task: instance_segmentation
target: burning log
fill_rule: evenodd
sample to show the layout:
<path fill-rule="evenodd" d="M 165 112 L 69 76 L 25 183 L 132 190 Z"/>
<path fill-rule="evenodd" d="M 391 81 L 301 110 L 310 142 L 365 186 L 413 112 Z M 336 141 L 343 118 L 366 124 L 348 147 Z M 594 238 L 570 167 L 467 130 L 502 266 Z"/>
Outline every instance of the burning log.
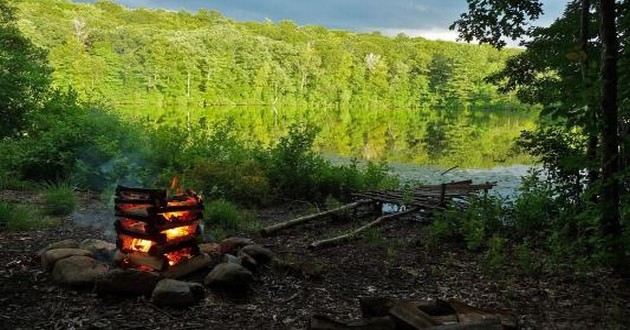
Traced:
<path fill-rule="evenodd" d="M 190 191 L 168 198 L 166 190 L 133 188 L 119 186 L 116 190 L 115 211 L 118 219 L 115 223 L 117 235 L 117 248 L 126 255 L 120 260 L 120 266 L 124 268 L 135 268 L 146 270 L 164 271 L 201 254 L 195 240 L 200 235 L 199 222 L 202 217 L 203 203 L 200 197 Z"/>

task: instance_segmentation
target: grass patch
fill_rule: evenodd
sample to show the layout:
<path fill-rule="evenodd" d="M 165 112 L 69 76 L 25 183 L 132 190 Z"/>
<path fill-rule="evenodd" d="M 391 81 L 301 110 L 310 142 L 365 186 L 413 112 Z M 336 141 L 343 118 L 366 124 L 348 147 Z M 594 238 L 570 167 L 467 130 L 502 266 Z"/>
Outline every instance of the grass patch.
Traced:
<path fill-rule="evenodd" d="M 239 209 L 235 204 L 223 199 L 219 199 L 211 202 L 205 207 L 205 212 L 204 223 L 215 240 L 219 240 L 231 235 L 243 232 L 250 233 L 260 229 L 260 225 L 253 214 Z"/>
<path fill-rule="evenodd" d="M 25 206 L 12 204 L 3 202 L 0 202 L 0 227 L 9 231 L 27 231 L 41 229 L 58 224 L 58 220 L 43 215 L 39 212 Z"/>
<path fill-rule="evenodd" d="M 47 183 L 44 187 L 45 205 L 44 210 L 45 214 L 53 216 L 67 216 L 73 212 L 77 203 L 74 191 L 74 187 L 68 183 L 64 182 L 59 183 Z"/>

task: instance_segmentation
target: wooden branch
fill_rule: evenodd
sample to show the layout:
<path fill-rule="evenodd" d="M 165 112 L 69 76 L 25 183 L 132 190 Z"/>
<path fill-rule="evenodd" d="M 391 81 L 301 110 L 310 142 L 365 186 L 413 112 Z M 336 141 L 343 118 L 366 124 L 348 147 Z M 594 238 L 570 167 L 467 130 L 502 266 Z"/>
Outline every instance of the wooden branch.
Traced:
<path fill-rule="evenodd" d="M 356 237 L 360 233 L 365 230 L 373 227 L 379 225 L 384 222 L 401 216 L 415 212 L 416 212 L 420 209 L 413 207 L 401 212 L 391 214 L 382 216 L 371 222 L 355 230 L 345 234 L 335 237 L 314 242 L 308 246 L 314 249 L 334 245 L 344 241 L 350 240 Z"/>
<path fill-rule="evenodd" d="M 266 236 L 281 230 L 299 225 L 310 221 L 331 215 L 346 210 L 355 208 L 360 206 L 366 204 L 373 202 L 371 199 L 364 199 L 348 204 L 347 204 L 337 208 L 314 214 L 311 214 L 287 221 L 272 225 L 262 229 L 260 233 L 264 236 Z"/>

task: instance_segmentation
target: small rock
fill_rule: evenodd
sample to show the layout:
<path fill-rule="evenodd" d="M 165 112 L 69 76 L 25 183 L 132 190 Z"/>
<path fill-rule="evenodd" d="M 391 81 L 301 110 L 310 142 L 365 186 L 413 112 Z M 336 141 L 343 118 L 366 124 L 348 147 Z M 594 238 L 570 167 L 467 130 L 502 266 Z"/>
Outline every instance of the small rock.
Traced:
<path fill-rule="evenodd" d="M 253 240 L 246 238 L 235 237 L 231 237 L 223 240 L 220 244 L 220 251 L 222 255 L 227 253 L 231 254 L 235 254 L 242 247 L 248 245 L 254 244 Z"/>
<path fill-rule="evenodd" d="M 152 302 L 157 305 L 162 306 L 170 305 L 171 306 L 182 306 L 180 307 L 191 305 L 201 300 L 204 296 L 204 287 L 200 284 L 181 281 L 170 279 L 162 279 L 156 286 L 152 294 Z"/>
<path fill-rule="evenodd" d="M 241 259 L 231 254 L 224 254 L 222 258 L 222 262 L 227 263 L 232 263 L 236 264 L 241 265 Z"/>
<path fill-rule="evenodd" d="M 198 245 L 201 252 L 205 253 L 211 256 L 221 254 L 221 245 L 217 243 L 203 243 Z"/>
<path fill-rule="evenodd" d="M 244 247 L 239 251 L 239 255 L 246 254 L 250 256 L 255 259 L 257 263 L 261 264 L 266 263 L 272 260 L 274 253 L 270 250 L 262 246 L 257 244 L 249 245 Z"/>
<path fill-rule="evenodd" d="M 95 260 L 92 257 L 75 255 L 60 260 L 55 263 L 52 273 L 52 277 L 54 281 L 60 284 L 77 287 L 85 287 L 93 284 L 97 278 L 102 277 L 108 270 L 108 266 Z"/>
<path fill-rule="evenodd" d="M 48 272 L 52 270 L 56 262 L 62 259 L 72 256 L 92 256 L 91 252 L 86 250 L 74 248 L 62 248 L 56 249 L 49 250 L 45 252 L 41 255 L 41 262 L 43 270 Z"/>
<path fill-rule="evenodd" d="M 253 272 L 257 271 L 258 263 L 253 257 L 252 258 L 249 254 L 242 252 L 239 253 L 240 264 L 249 270 Z"/>
<path fill-rule="evenodd" d="M 113 269 L 97 279 L 95 285 L 96 292 L 100 294 L 106 294 L 111 293 L 118 294 L 141 295 L 149 295 L 154 289 L 160 279 L 159 275 L 154 272 L 149 272 L 132 269 Z"/>
<path fill-rule="evenodd" d="M 111 262 L 117 249 L 116 244 L 109 242 L 97 239 L 85 239 L 79 244 L 79 248 L 92 252 L 95 258 L 99 260 L 107 262 Z"/>
<path fill-rule="evenodd" d="M 229 290 L 242 291 L 247 289 L 253 280 L 253 276 L 251 272 L 242 266 L 234 263 L 223 263 L 218 265 L 208 274 L 204 280 L 205 285 L 219 289 L 225 289 Z"/>
<path fill-rule="evenodd" d="M 64 240 L 52 243 L 41 249 L 37 252 L 37 256 L 41 257 L 46 251 L 54 249 L 69 248 L 79 248 L 79 244 L 76 240 L 72 239 L 68 239 Z"/>

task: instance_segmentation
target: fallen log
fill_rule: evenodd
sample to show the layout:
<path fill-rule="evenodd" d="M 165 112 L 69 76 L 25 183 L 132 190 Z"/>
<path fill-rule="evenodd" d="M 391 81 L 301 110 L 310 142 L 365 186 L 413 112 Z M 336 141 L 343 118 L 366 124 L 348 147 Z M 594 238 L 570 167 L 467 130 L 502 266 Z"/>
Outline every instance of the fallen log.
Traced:
<path fill-rule="evenodd" d="M 403 211 L 387 215 L 382 216 L 371 222 L 355 230 L 345 234 L 335 237 L 314 242 L 308 246 L 313 249 L 318 248 L 335 245 L 335 244 L 355 238 L 358 234 L 365 230 L 376 226 L 386 221 L 409 214 L 415 212 L 416 212 L 420 209 L 413 207 Z"/>
<path fill-rule="evenodd" d="M 304 216 L 269 226 L 261 230 L 261 235 L 267 236 L 283 229 L 292 227 L 314 220 L 347 210 L 351 209 L 373 202 L 371 199 L 363 199 L 342 206 L 334 209 L 329 210 L 314 214 Z"/>

